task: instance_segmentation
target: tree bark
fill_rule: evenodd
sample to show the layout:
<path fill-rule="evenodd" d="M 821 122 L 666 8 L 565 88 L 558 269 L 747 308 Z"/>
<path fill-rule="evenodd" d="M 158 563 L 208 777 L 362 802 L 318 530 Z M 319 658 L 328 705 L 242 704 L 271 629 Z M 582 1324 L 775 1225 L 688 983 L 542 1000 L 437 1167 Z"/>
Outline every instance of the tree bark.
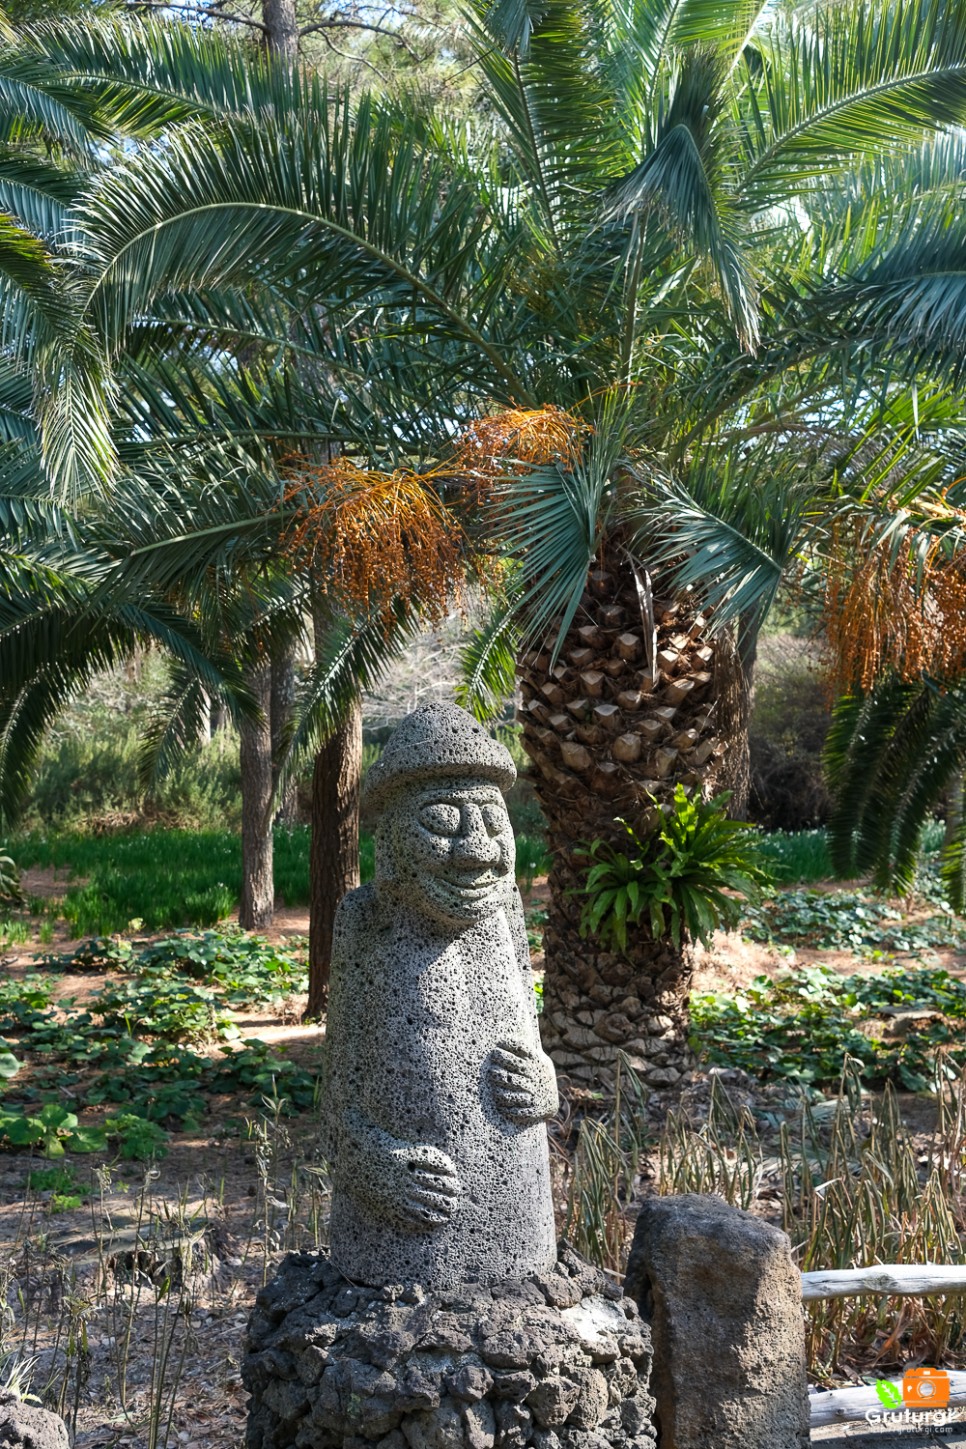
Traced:
<path fill-rule="evenodd" d="M 298 56 L 299 37 L 296 13 L 295 0 L 263 0 L 262 9 L 262 22 L 265 28 L 266 46 L 269 51 L 292 61 Z"/>
<path fill-rule="evenodd" d="M 619 540 L 610 540 L 602 564 L 591 571 L 581 605 L 552 673 L 550 648 L 533 650 L 520 660 L 522 739 L 536 769 L 535 787 L 547 820 L 552 863 L 545 949 L 543 1040 L 559 1071 L 581 1086 L 610 1086 L 619 1050 L 626 1052 L 647 1086 L 674 1087 L 689 1064 L 687 1005 L 692 973 L 691 948 L 652 938 L 644 923 L 631 933 L 626 952 L 605 947 L 592 938 L 582 938 L 579 929 L 587 861 L 576 852 L 598 838 L 620 845 L 627 842 L 616 816 L 643 827 L 653 802 L 670 800 L 677 782 L 706 795 L 741 782 L 743 682 L 732 644 L 722 636 L 712 637 L 692 598 L 653 597 L 645 570 L 633 567 Z"/>
<path fill-rule="evenodd" d="M 282 758 L 286 743 L 286 733 L 294 714 L 296 683 L 294 647 L 289 647 L 273 657 L 271 663 L 271 727 L 273 772 L 273 788 L 275 803 L 275 822 L 283 824 L 293 824 L 297 808 L 297 783 L 292 775 L 280 793 L 278 787 Z"/>
<path fill-rule="evenodd" d="M 258 721 L 241 720 L 239 728 L 242 805 L 242 889 L 238 920 L 243 929 L 260 930 L 272 924 L 274 909 L 272 798 L 271 665 L 267 659 L 248 670 L 246 682 L 262 713 Z"/>
<path fill-rule="evenodd" d="M 357 700 L 344 724 L 317 753 L 313 769 L 310 873 L 309 995 L 305 1019 L 318 1019 L 326 1010 L 335 912 L 344 894 L 359 885 L 359 810 L 362 757 L 362 704 Z"/>

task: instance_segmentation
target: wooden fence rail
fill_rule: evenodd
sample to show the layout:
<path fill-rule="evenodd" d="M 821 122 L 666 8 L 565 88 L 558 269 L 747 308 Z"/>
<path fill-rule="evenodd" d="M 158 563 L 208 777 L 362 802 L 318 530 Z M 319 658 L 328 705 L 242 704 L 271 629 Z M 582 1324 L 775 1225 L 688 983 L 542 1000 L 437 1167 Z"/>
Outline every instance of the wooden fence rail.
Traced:
<path fill-rule="evenodd" d="M 879 1295 L 916 1296 L 940 1293 L 966 1293 L 966 1266 L 890 1264 L 860 1269 L 807 1272 L 802 1274 L 802 1293 L 805 1303 L 848 1296 Z M 810 1421 L 812 1429 L 864 1419 L 869 1412 L 882 1413 L 887 1412 L 873 1386 L 814 1393 L 810 1396 Z M 966 1372 L 949 1372 L 950 1393 L 949 1409 L 966 1408 Z"/>

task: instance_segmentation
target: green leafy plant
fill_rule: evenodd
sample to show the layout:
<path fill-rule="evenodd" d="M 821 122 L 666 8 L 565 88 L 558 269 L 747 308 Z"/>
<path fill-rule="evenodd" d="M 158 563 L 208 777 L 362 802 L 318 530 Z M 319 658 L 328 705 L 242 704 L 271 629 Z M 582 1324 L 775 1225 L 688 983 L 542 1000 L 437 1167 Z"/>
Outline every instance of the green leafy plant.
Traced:
<path fill-rule="evenodd" d="M 724 995 L 709 993 L 694 995 L 691 1005 L 694 1044 L 710 1063 L 741 1068 L 758 1077 L 784 1078 L 804 1083 L 832 1083 L 839 1079 L 848 1060 L 856 1076 L 869 1083 L 892 1079 L 910 1091 L 927 1091 L 935 1082 L 938 1053 L 955 1065 L 966 1062 L 961 1023 L 966 1020 L 966 985 L 942 969 L 888 970 L 879 974 L 842 976 L 828 967 L 805 968 L 773 981 L 761 975 L 741 992 Z"/>
<path fill-rule="evenodd" d="M 4 844 L 0 849 L 0 904 L 18 904 L 22 899 L 20 884 L 20 873 L 13 859 L 7 852 L 7 848 Z"/>
<path fill-rule="evenodd" d="M 218 993 L 175 979 L 153 978 L 146 981 L 128 982 L 105 988 L 96 994 L 94 1011 L 106 1024 L 121 1028 L 133 1035 L 135 1030 L 141 1035 L 173 1041 L 237 1037 L 238 1030 Z"/>
<path fill-rule="evenodd" d="M 697 939 L 707 944 L 716 927 L 736 924 L 742 915 L 742 899 L 754 895 L 767 878 L 760 864 L 756 833 L 724 816 L 727 792 L 707 801 L 688 795 L 682 785 L 676 785 L 673 800 L 651 835 L 642 840 L 627 821 L 618 819 L 634 848 L 630 855 L 599 839 L 581 852 L 592 860 L 583 889 L 588 897 L 581 917 L 581 932 L 612 941 L 622 950 L 626 949 L 628 928 L 645 920 L 655 939 L 669 937 L 678 948 L 684 938 Z"/>
<path fill-rule="evenodd" d="M 30 1113 L 18 1108 L 0 1108 L 0 1140 L 14 1147 L 38 1146 L 47 1157 L 62 1156 L 67 1148 L 76 1152 L 91 1152 L 103 1145 L 103 1135 L 91 1129 L 80 1128 L 78 1117 L 57 1103 L 48 1101 L 35 1112 Z"/>
<path fill-rule="evenodd" d="M 208 931 L 203 933 L 179 932 L 144 949 L 137 957 L 135 968 L 141 975 L 168 976 L 178 974 L 218 985 L 233 1005 L 277 1000 L 307 990 L 307 968 L 261 937 L 247 935 L 241 932 L 229 933 Z"/>
<path fill-rule="evenodd" d="M 155 1122 L 134 1113 L 122 1113 L 105 1119 L 104 1132 L 109 1139 L 116 1141 L 120 1158 L 128 1160 L 144 1161 L 166 1154 L 169 1134 Z"/>

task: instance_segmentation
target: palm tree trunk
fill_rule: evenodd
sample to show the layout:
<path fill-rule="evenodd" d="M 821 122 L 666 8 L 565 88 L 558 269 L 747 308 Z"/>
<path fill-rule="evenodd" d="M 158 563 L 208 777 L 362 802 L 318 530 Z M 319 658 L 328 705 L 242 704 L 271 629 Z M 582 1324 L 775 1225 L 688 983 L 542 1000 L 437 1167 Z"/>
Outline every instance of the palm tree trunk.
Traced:
<path fill-rule="evenodd" d="M 292 776 L 279 793 L 278 786 L 280 766 L 286 743 L 286 732 L 292 720 L 295 707 L 296 679 L 295 668 L 295 648 L 292 644 L 274 655 L 271 662 L 271 726 L 273 769 L 273 786 L 276 823 L 290 824 L 295 821 L 297 809 L 297 781 Z"/>
<path fill-rule="evenodd" d="M 274 909 L 272 801 L 271 664 L 267 659 L 256 664 L 248 671 L 246 682 L 261 711 L 261 718 L 256 721 L 242 720 L 239 727 L 242 806 L 242 889 L 238 920 L 243 929 L 260 930 L 272 924 Z"/>
<path fill-rule="evenodd" d="M 580 936 L 581 886 L 588 865 L 575 851 L 597 838 L 619 842 L 623 835 L 614 817 L 640 823 L 654 798 L 669 800 L 677 783 L 707 793 L 741 783 L 740 732 L 746 696 L 736 653 L 726 636 L 708 637 L 707 620 L 690 600 L 654 597 L 646 571 L 633 565 L 616 540 L 611 542 L 604 565 L 591 571 L 581 607 L 553 669 L 549 649 L 532 650 L 521 662 L 523 739 L 536 771 L 535 786 L 548 823 L 548 844 L 553 857 L 545 947 L 543 1039 L 559 1071 L 581 1086 L 610 1085 L 618 1052 L 625 1050 L 647 1085 L 664 1088 L 676 1084 L 689 1065 L 687 1004 L 692 972 L 692 951 L 652 937 L 642 925 L 622 953 Z"/>
<path fill-rule="evenodd" d="M 359 885 L 359 812 L 362 754 L 362 705 L 357 699 L 342 727 L 333 734 L 316 756 L 313 771 L 310 874 L 309 996 L 305 1018 L 316 1019 L 324 1013 L 327 1003 L 333 928 L 336 909 L 344 894 Z"/>

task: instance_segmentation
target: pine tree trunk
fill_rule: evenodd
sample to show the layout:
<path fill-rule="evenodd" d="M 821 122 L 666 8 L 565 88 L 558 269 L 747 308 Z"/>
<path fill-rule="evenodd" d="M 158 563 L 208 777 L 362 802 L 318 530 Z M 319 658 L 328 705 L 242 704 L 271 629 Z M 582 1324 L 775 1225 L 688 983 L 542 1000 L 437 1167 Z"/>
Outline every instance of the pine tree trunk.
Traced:
<path fill-rule="evenodd" d="M 633 567 L 618 542 L 613 542 L 604 564 L 591 572 L 581 606 L 553 670 L 548 649 L 532 651 L 521 660 L 523 738 L 536 770 L 535 784 L 548 824 L 548 843 L 553 859 L 545 945 L 543 1040 L 559 1071 L 580 1086 L 610 1086 L 618 1052 L 625 1051 L 647 1085 L 663 1089 L 677 1084 L 689 1066 L 687 1005 L 693 966 L 691 949 L 653 938 L 643 925 L 632 933 L 625 952 L 608 949 L 578 932 L 583 900 L 576 892 L 586 875 L 587 863 L 574 852 L 597 838 L 626 842 L 615 816 L 640 824 L 652 806 L 649 796 L 669 800 L 677 782 L 706 794 L 741 783 L 741 762 L 734 731 L 740 724 L 746 694 L 735 651 L 724 635 L 709 639 L 706 620 L 689 600 L 653 597 L 645 570 Z"/>
<path fill-rule="evenodd" d="M 263 0 L 262 9 L 262 22 L 265 28 L 266 46 L 268 50 L 280 56 L 293 60 L 297 57 L 299 40 L 295 0 Z"/>
<path fill-rule="evenodd" d="M 258 721 L 241 720 L 239 728 L 242 805 L 242 889 L 238 920 L 243 929 L 260 930 L 272 924 L 274 909 L 272 802 L 271 666 L 267 659 L 252 666 L 245 681 L 263 713 Z"/>
<path fill-rule="evenodd" d="M 333 928 L 336 909 L 344 894 L 359 885 L 359 810 L 362 756 L 362 705 L 357 700 L 341 729 L 334 734 L 316 756 L 313 772 L 310 871 L 309 997 L 305 1015 L 307 1019 L 316 1019 L 324 1013 L 327 1003 Z"/>

